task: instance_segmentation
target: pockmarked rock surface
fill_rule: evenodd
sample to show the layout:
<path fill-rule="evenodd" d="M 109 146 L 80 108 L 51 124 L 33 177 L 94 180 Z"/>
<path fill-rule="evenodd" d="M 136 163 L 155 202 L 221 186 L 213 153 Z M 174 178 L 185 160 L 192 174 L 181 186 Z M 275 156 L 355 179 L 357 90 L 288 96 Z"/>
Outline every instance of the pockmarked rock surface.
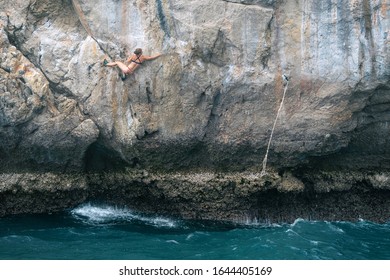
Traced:
<path fill-rule="evenodd" d="M 179 205 L 191 198 L 179 193 L 185 189 L 184 185 L 197 186 L 183 177 L 178 181 L 174 173 L 198 174 L 221 173 L 240 172 L 259 173 L 270 135 L 283 94 L 286 89 L 285 100 L 276 123 L 268 157 L 268 172 L 273 179 L 253 179 L 259 189 L 248 194 L 251 199 L 238 195 L 235 210 L 227 206 L 237 190 L 210 200 L 206 192 L 197 193 L 184 214 L 177 210 L 171 212 L 188 217 L 200 204 L 202 195 L 212 209 L 203 216 L 211 218 L 221 211 L 254 212 L 267 204 L 260 194 L 276 192 L 283 196 L 289 193 L 297 199 L 296 205 L 308 200 L 295 197 L 297 193 L 351 193 L 355 191 L 382 192 L 389 198 L 390 140 L 389 126 L 390 118 L 390 12 L 388 0 L 311 1 L 241 0 L 192 1 L 136 0 L 128 1 L 102 0 L 8 1 L 0 2 L 0 171 L 4 178 L 3 199 L 10 199 L 13 187 L 24 192 L 29 188 L 17 188 L 24 180 L 21 174 L 26 173 L 29 180 L 53 173 L 84 178 L 77 203 L 99 192 L 99 185 L 105 190 L 105 181 L 88 178 L 91 172 L 107 178 L 109 171 L 123 179 L 121 185 L 131 193 L 130 183 L 138 180 L 149 187 L 178 183 L 174 201 Z M 118 69 L 105 67 L 101 63 L 105 55 L 114 60 L 125 60 L 136 47 L 141 47 L 147 55 L 162 53 L 160 58 L 145 63 L 123 82 L 120 78 Z M 171 197 L 174 188 L 143 193 L 143 197 Z M 56 179 L 59 193 L 70 179 Z M 0 214 L 24 211 L 3 206 Z M 298 216 L 308 208 L 293 206 Z M 54 188 L 47 182 L 41 186 L 42 190 Z M 12 181 L 13 175 L 18 174 L 19 181 Z M 161 207 L 161 211 L 170 212 L 168 208 Z M 205 174 L 202 186 L 208 182 Z M 68 201 L 62 205 L 67 207 L 72 203 Z M 390 211 L 382 208 L 384 216 Z M 131 204 L 130 198 L 122 204 Z M 288 76 L 288 83 L 281 76 Z"/>

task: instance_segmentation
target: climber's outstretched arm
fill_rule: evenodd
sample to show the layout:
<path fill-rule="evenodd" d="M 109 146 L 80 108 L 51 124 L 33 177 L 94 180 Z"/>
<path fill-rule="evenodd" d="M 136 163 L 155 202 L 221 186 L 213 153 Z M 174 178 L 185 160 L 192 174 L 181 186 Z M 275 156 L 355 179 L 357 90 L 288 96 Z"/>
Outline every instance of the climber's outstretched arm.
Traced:
<path fill-rule="evenodd" d="M 144 60 L 152 60 L 157 58 L 161 56 L 163 54 L 156 54 L 158 55 L 150 56 L 143 56 Z"/>

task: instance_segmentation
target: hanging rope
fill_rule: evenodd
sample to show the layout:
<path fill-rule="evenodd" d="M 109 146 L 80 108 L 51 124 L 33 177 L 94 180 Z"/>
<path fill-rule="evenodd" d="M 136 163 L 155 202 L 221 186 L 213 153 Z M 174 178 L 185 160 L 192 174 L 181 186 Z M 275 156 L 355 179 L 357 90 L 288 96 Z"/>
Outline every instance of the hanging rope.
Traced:
<path fill-rule="evenodd" d="M 268 143 L 266 153 L 263 160 L 262 166 L 262 170 L 260 174 L 261 177 L 265 175 L 266 175 L 266 168 L 268 157 L 268 155 L 270 147 L 272 140 L 273 135 L 276 125 L 281 109 L 282 109 L 286 93 L 288 86 L 289 81 L 287 76 L 283 75 L 283 79 L 286 83 L 284 89 L 284 91 L 282 99 L 278 110 L 276 116 L 271 132 L 271 134 Z"/>

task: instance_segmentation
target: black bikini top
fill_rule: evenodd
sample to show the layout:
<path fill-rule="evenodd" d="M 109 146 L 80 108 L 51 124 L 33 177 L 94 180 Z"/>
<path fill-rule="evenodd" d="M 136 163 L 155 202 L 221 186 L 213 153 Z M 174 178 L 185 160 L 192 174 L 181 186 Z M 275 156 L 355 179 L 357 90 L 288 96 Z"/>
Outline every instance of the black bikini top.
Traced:
<path fill-rule="evenodd" d="M 135 60 L 131 60 L 131 62 L 133 62 L 140 65 L 143 63 L 140 61 L 140 56 L 142 55 L 138 55 L 136 59 Z"/>

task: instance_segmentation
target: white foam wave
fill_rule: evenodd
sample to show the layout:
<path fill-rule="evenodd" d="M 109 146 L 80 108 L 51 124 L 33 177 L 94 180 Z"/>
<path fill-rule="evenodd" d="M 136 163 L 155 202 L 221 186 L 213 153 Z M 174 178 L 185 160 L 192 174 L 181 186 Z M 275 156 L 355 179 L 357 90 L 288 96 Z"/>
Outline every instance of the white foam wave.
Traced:
<path fill-rule="evenodd" d="M 130 211 L 126 209 L 109 206 L 95 206 L 89 204 L 83 205 L 72 210 L 71 212 L 74 217 L 92 222 L 101 223 L 112 221 L 123 220 L 131 220 L 135 218 L 135 215 Z"/>
<path fill-rule="evenodd" d="M 275 223 L 271 223 L 271 221 L 267 219 L 263 219 L 261 220 L 257 218 L 254 218 L 246 216 L 247 217 L 245 217 L 241 219 L 235 219 L 234 222 L 235 224 L 251 227 L 282 227 L 282 225 L 280 224 Z"/>
<path fill-rule="evenodd" d="M 297 225 L 297 224 L 301 222 L 303 222 L 307 221 L 301 218 L 297 218 L 291 225 L 291 227 L 293 227 Z"/>
<path fill-rule="evenodd" d="M 170 243 L 178 245 L 180 244 L 178 241 L 174 240 L 167 240 L 166 243 Z"/>
<path fill-rule="evenodd" d="M 166 218 L 159 217 L 151 218 L 147 218 L 139 217 L 138 216 L 139 220 L 150 223 L 158 227 L 162 227 L 161 226 L 173 228 L 178 226 L 178 224 L 176 221 Z"/>
<path fill-rule="evenodd" d="M 90 204 L 85 204 L 76 208 L 71 211 L 72 216 L 77 219 L 89 224 L 109 224 L 119 222 L 131 222 L 140 221 L 148 225 L 159 227 L 164 227 L 173 228 L 178 226 L 178 223 L 175 221 L 167 218 L 161 217 L 150 217 L 142 215 L 135 213 L 129 209 L 124 207 L 104 206 L 98 206 Z"/>

